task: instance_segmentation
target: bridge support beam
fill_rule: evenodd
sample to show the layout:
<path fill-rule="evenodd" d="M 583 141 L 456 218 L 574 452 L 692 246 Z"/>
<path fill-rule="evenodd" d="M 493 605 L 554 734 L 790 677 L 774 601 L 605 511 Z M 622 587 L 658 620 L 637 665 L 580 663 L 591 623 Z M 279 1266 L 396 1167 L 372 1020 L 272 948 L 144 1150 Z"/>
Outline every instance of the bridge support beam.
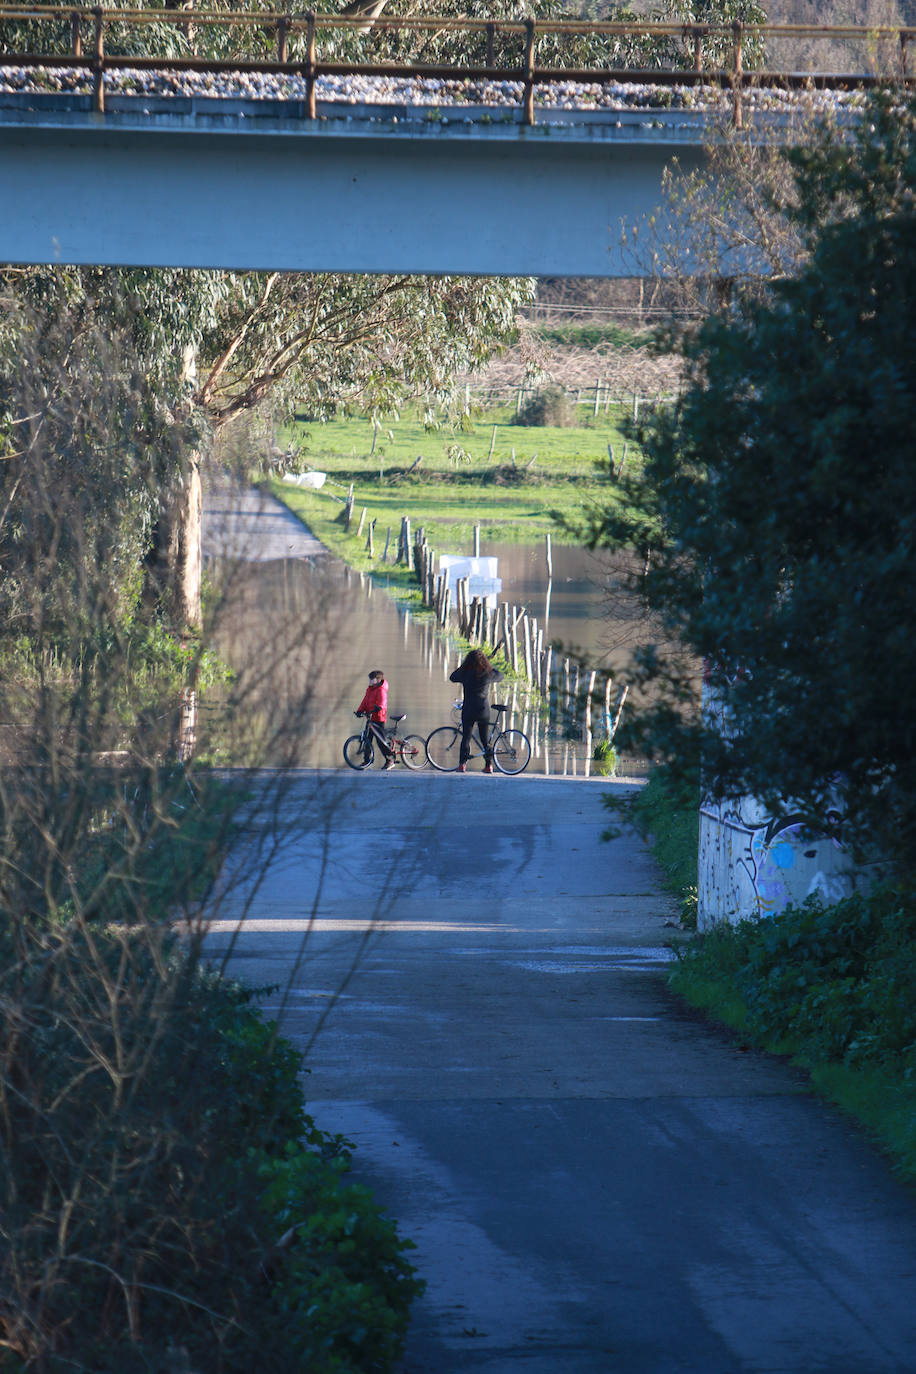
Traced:
<path fill-rule="evenodd" d="M 637 224 L 660 205 L 662 172 L 675 150 L 682 164 L 693 165 L 703 156 L 698 146 L 677 146 L 646 134 L 631 140 L 549 125 L 491 127 L 467 121 L 403 129 L 393 120 L 283 120 L 234 115 L 41 114 L 11 119 L 9 109 L 0 112 L 0 260 L 15 263 L 53 262 L 109 265 L 398 273 L 631 277 L 640 269 L 621 241 L 623 225 Z"/>

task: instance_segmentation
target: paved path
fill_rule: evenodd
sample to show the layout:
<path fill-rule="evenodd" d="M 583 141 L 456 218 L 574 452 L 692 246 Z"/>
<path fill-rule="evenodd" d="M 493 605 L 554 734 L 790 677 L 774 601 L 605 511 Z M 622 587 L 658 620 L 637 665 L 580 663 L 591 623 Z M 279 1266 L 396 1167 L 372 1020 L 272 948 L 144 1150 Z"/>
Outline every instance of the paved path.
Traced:
<path fill-rule="evenodd" d="M 205 557 L 219 557 L 255 562 L 292 558 L 322 559 L 327 556 L 327 550 L 291 511 L 274 498 L 254 488 L 236 486 L 227 479 L 211 481 L 204 500 L 202 523 L 202 549 Z"/>
<path fill-rule="evenodd" d="M 356 1177 L 369 1183 L 418 1246 L 417 1262 L 429 1288 L 415 1309 L 404 1374 L 744 1374 L 911 1374 L 916 1367 L 916 1206 L 856 1130 L 809 1095 L 799 1074 L 705 1026 L 671 1000 L 664 983 L 669 910 L 647 851 L 631 833 L 602 845 L 604 783 L 583 780 L 395 773 L 316 780 L 304 774 L 289 798 L 290 809 L 323 815 L 331 867 L 316 902 L 324 849 L 320 828 L 278 857 L 257 896 L 231 962 L 256 985 L 283 983 L 298 966 L 282 1009 L 286 1034 L 309 1051 L 308 1097 L 319 1124 L 357 1141 Z M 230 921 L 211 936 L 213 953 L 229 947 Z"/>

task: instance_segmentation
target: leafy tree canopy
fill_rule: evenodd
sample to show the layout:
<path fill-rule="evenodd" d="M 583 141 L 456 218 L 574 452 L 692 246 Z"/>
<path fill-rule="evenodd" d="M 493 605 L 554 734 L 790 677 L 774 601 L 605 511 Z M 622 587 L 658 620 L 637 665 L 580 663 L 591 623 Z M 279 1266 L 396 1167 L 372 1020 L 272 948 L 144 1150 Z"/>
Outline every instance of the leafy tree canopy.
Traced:
<path fill-rule="evenodd" d="M 661 647 L 642 657 L 641 670 L 661 694 L 641 728 L 681 768 L 702 756 L 704 787 L 715 796 L 756 794 L 775 808 L 799 810 L 820 826 L 839 807 L 846 835 L 863 851 L 879 851 L 910 871 L 916 861 L 916 645 L 912 632 L 913 585 L 916 580 L 916 469 L 911 421 L 916 383 L 916 213 L 916 107 L 879 94 L 847 140 L 832 135 L 787 155 L 796 175 L 797 207 L 791 210 L 807 251 L 796 277 L 774 281 L 763 299 L 741 296 L 728 311 L 708 319 L 684 345 L 688 381 L 677 406 L 657 413 L 643 433 L 645 469 L 627 485 L 633 512 L 612 505 L 592 518 L 587 532 L 593 545 L 638 545 L 650 553 L 643 591 L 677 643 L 692 654 L 692 668 Z M 697 716 L 697 661 L 704 661 L 714 700 L 723 704 L 722 729 Z"/>

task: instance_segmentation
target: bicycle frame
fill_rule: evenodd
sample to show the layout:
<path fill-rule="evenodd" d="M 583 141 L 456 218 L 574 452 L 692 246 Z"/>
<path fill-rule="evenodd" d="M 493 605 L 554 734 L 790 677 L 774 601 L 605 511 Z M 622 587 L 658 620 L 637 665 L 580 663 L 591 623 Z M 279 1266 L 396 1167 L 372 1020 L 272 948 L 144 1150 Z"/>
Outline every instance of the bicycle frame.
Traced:
<path fill-rule="evenodd" d="M 425 742 L 422 736 L 399 735 L 399 727 L 407 715 L 404 713 L 392 719 L 390 730 L 380 723 L 375 723 L 367 716 L 360 734 L 351 736 L 344 744 L 344 758 L 348 765 L 358 770 L 372 766 L 377 748 L 385 754 L 387 760 L 402 764 L 412 770 L 426 766 Z M 383 736 L 384 748 L 379 735 Z"/>
<path fill-rule="evenodd" d="M 469 738 L 469 753 L 467 763 L 481 758 L 499 772 L 512 774 L 524 771 L 531 757 L 531 744 L 523 732 L 504 723 L 507 709 L 504 705 L 494 705 L 496 719 L 487 723 L 487 746 L 482 746 L 476 728 Z M 459 766 L 462 727 L 456 723 L 437 728 L 427 738 L 427 755 L 432 766 L 440 771 L 448 772 L 456 770 Z"/>

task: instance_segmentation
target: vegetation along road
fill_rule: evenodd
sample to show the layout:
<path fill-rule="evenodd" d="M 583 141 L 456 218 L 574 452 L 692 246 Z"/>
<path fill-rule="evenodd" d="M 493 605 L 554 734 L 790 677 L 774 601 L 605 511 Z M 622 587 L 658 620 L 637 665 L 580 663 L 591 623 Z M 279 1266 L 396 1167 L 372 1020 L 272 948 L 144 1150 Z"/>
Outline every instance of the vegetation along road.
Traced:
<path fill-rule="evenodd" d="M 415 1261 L 428 1287 L 416 1306 L 403 1367 L 405 1374 L 522 1371 L 528 1374 L 802 1373 L 869 1374 L 911 1370 L 916 1326 L 916 1205 L 859 1133 L 810 1094 L 800 1073 L 692 1017 L 665 989 L 671 911 L 649 853 L 631 830 L 603 845 L 604 793 L 632 797 L 636 785 L 587 780 L 396 774 L 302 778 L 286 804 L 301 809 L 319 788 L 328 825 L 280 854 L 254 898 L 240 939 L 229 911 L 209 936 L 211 953 L 232 950 L 230 968 L 257 986 L 280 985 L 271 1002 L 293 1044 L 308 1049 L 307 1097 L 322 1126 L 356 1141 L 355 1171 L 418 1244 Z"/>

